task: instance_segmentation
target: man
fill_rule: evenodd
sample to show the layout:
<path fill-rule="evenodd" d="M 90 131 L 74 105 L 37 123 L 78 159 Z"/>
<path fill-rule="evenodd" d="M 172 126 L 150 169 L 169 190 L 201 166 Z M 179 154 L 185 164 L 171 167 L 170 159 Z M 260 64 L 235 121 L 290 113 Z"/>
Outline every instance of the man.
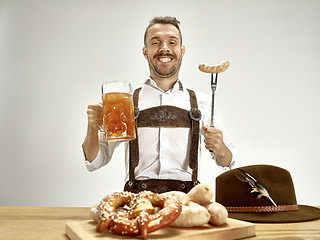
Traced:
<path fill-rule="evenodd" d="M 179 78 L 179 72 L 182 60 L 186 50 L 182 42 L 182 37 L 179 26 L 180 22 L 176 18 L 170 17 L 157 17 L 152 20 L 145 31 L 143 53 L 148 62 L 150 71 L 150 77 L 141 88 L 137 89 L 134 94 L 134 103 L 141 113 L 136 121 L 137 129 L 137 139 L 126 144 L 126 179 L 125 190 L 135 192 L 146 190 L 161 192 L 176 190 L 187 192 L 198 183 L 197 173 L 198 169 L 198 160 L 201 149 L 201 141 L 205 142 L 205 148 L 211 151 L 213 159 L 221 166 L 230 168 L 234 163 L 232 142 L 225 132 L 220 129 L 218 119 L 215 124 L 217 128 L 210 127 L 210 110 L 211 104 L 210 97 L 202 93 L 192 91 L 185 88 Z M 110 161 L 115 148 L 119 143 L 110 142 L 106 143 L 99 135 L 98 130 L 102 123 L 102 104 L 88 105 L 88 125 L 87 134 L 83 146 L 88 171 L 92 171 L 105 165 Z M 144 117 L 145 126 L 140 124 L 140 117 Z"/>

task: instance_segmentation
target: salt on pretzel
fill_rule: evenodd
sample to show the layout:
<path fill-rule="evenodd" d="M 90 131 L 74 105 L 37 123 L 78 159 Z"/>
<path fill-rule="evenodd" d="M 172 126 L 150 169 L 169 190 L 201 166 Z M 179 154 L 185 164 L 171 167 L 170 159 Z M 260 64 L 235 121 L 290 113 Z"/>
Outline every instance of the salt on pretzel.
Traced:
<path fill-rule="evenodd" d="M 228 61 L 226 61 L 220 64 L 215 66 L 211 66 L 204 64 L 200 64 L 198 68 L 199 68 L 199 70 L 205 73 L 221 73 L 225 71 L 229 68 L 230 64 Z"/>
<path fill-rule="evenodd" d="M 181 202 L 175 198 L 171 198 L 164 196 L 160 196 L 159 194 L 147 191 L 136 194 L 125 192 L 116 192 L 105 197 L 100 203 L 97 208 L 98 215 L 99 219 L 96 230 L 101 233 L 105 228 L 116 234 L 129 236 L 141 234 L 142 238 L 146 239 L 149 232 L 155 231 L 170 224 L 180 215 L 182 208 Z M 118 207 L 122 207 L 126 206 L 123 211 L 116 211 Z M 159 212 L 155 212 L 155 206 L 160 208 Z"/>

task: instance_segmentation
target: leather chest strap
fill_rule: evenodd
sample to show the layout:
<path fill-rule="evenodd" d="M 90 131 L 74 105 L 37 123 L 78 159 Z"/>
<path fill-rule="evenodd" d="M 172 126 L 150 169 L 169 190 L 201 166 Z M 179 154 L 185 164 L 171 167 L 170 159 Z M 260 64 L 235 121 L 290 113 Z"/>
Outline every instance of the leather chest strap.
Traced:
<path fill-rule="evenodd" d="M 139 111 L 139 116 L 136 120 L 136 123 L 137 127 L 166 127 L 175 128 L 179 127 L 184 128 L 191 128 L 190 118 L 189 118 L 187 110 L 179 108 L 172 106 L 164 105 L 166 106 L 159 106 L 146 109 L 140 112 Z"/>

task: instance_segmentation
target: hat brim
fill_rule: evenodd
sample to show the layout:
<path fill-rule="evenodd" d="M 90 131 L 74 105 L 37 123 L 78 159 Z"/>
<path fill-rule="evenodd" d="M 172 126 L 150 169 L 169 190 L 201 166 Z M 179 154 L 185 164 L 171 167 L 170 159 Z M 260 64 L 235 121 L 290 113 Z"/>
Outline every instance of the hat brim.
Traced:
<path fill-rule="evenodd" d="M 298 205 L 298 210 L 296 211 L 281 212 L 259 213 L 229 213 L 229 217 L 232 218 L 245 221 L 257 223 L 287 223 L 300 222 L 309 221 L 313 220 L 320 219 L 320 209 L 315 207 L 303 205 Z"/>

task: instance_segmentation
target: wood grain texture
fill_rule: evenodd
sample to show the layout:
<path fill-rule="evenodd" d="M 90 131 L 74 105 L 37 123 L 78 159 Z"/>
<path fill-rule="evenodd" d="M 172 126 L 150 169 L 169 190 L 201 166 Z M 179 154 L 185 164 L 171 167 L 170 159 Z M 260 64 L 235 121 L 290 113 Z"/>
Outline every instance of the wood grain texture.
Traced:
<path fill-rule="evenodd" d="M 37 239 L 46 240 L 68 240 L 69 238 L 65 234 L 64 230 L 66 221 L 78 221 L 90 219 L 90 208 L 75 208 L 53 207 L 0 207 L 0 240 L 18 240 L 22 239 L 27 240 L 33 240 Z"/>
<path fill-rule="evenodd" d="M 200 227 L 194 228 L 186 228 L 166 227 L 148 234 L 148 239 L 167 239 L 169 240 L 188 239 L 192 238 L 193 240 L 212 239 L 238 239 L 253 236 L 255 235 L 255 226 L 254 224 L 229 218 L 226 224 L 220 226 L 216 226 L 209 224 Z M 66 235 L 72 240 L 94 240 L 129 239 L 141 239 L 141 236 L 139 235 L 133 237 L 129 237 L 116 235 L 108 231 L 101 233 L 95 232 L 96 224 L 92 221 L 75 221 L 66 223 Z"/>
<path fill-rule="evenodd" d="M 14 207 L 0 207 L 0 240 L 33 240 L 37 239 L 46 240 L 66 240 L 71 239 L 66 235 L 67 227 L 71 223 L 88 222 L 94 229 L 95 225 L 90 219 L 90 207 Z M 264 224 L 260 223 L 254 224 L 256 236 L 245 238 L 249 240 L 281 240 L 300 240 L 305 239 L 320 240 L 320 219 L 315 221 L 295 223 L 273 224 Z M 161 237 L 165 240 L 167 236 L 171 236 L 171 239 L 175 239 L 173 235 L 176 228 L 167 227 L 165 234 L 162 230 L 150 234 L 148 239 L 158 239 Z M 181 236 L 175 238 L 185 240 L 190 239 L 194 240 L 194 236 L 187 237 L 184 229 L 181 229 Z M 206 233 L 198 234 L 198 239 L 210 239 Z M 123 237 L 112 234 L 112 239 L 124 239 Z M 228 231 L 224 236 L 221 232 L 221 238 L 228 239 Z M 206 230 L 206 227 L 198 228 L 199 231 Z M 130 239 L 141 239 L 140 235 Z"/>

